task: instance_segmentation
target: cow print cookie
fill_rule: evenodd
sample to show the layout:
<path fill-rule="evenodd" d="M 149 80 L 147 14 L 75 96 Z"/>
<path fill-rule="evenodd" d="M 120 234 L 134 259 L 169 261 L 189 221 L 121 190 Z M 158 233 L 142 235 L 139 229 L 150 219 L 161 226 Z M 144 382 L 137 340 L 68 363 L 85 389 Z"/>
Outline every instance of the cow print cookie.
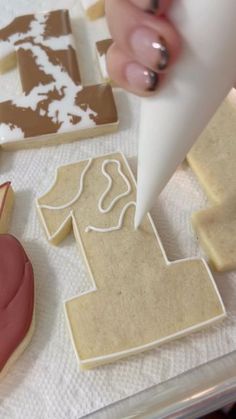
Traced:
<path fill-rule="evenodd" d="M 47 13 L 43 13 L 21 16 L 16 18 L 7 26 L 0 30 L 0 72 L 4 72 L 16 64 L 17 60 L 23 91 L 22 95 L 0 103 L 0 146 L 4 149 L 15 149 L 62 143 L 79 139 L 100 135 L 111 132 L 117 129 L 118 121 L 116 108 L 111 87 L 106 84 L 93 85 L 84 87 L 81 81 L 68 10 L 58 10 Z"/>

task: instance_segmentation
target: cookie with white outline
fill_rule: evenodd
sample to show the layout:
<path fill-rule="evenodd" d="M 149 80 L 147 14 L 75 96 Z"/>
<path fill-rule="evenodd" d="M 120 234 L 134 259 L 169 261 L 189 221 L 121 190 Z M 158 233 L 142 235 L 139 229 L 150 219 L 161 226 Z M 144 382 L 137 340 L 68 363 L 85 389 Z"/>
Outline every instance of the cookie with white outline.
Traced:
<path fill-rule="evenodd" d="M 138 230 L 134 230 L 134 220 L 136 193 L 135 181 L 127 162 L 122 154 L 116 153 L 60 167 L 53 185 L 45 195 L 37 200 L 37 210 L 48 240 L 54 244 L 58 244 L 72 231 L 80 247 L 92 282 L 86 292 L 79 294 L 64 304 L 69 328 L 76 354 L 81 368 L 92 368 L 154 347 L 168 341 L 185 335 L 217 322 L 225 317 L 225 309 L 213 278 L 206 263 L 199 259 L 189 259 L 169 262 L 151 217 L 147 215 Z"/>

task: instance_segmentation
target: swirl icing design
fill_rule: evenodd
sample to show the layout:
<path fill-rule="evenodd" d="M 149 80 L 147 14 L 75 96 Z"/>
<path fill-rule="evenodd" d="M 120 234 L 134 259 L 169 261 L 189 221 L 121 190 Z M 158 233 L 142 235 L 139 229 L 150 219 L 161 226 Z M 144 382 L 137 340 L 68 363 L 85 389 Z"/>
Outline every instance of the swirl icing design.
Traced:
<path fill-rule="evenodd" d="M 120 161 L 115 159 L 105 159 L 102 164 L 102 174 L 107 178 L 108 182 L 108 186 L 102 194 L 98 202 L 98 208 L 101 214 L 106 214 L 110 212 L 118 201 L 123 198 L 129 195 L 132 189 L 130 183 L 128 179 L 125 175 L 122 170 Z M 103 207 L 103 202 L 112 188 L 112 178 L 107 172 L 105 167 L 109 164 L 116 164 L 118 168 L 118 172 L 124 181 L 127 187 L 126 191 L 118 195 L 111 201 L 110 205 L 106 208 Z M 84 189 L 84 180 L 85 176 L 89 169 L 92 163 L 93 159 L 89 159 L 83 170 L 81 174 L 80 180 L 79 189 L 75 196 L 71 200 L 65 204 L 57 206 L 37 203 L 37 207 L 40 209 L 45 209 L 53 211 L 60 211 L 72 207 L 79 199 Z M 102 228 L 90 225 L 86 227 L 85 231 L 88 232 L 92 231 L 100 233 L 104 233 L 119 230 L 122 228 L 123 222 L 126 212 L 131 206 L 135 206 L 137 204 L 133 201 L 126 203 L 121 212 L 117 225 L 106 228 Z M 48 234 L 51 240 L 61 231 L 65 223 L 64 221 L 59 227 L 59 229 L 52 235 Z M 74 212 L 75 211 L 71 210 L 69 216 L 69 217 L 73 216 Z"/>
<path fill-rule="evenodd" d="M 0 340 L 0 377 L 3 372 L 7 364 L 14 353 L 26 338 L 30 329 L 32 323 L 34 308 L 34 279 L 32 266 L 22 246 L 13 236 L 6 234 L 0 236 L 0 252 L 1 256 L 0 263 Z M 21 350 L 24 350 L 22 345 Z"/>
<path fill-rule="evenodd" d="M 2 146 L 25 139 L 34 139 L 51 134 L 70 134 L 70 140 L 76 139 L 81 130 L 81 136 L 91 136 L 91 130 L 100 126 L 105 130 L 111 131 L 111 125 L 117 124 L 117 115 L 111 88 L 107 84 L 83 87 L 78 66 L 68 11 L 63 9 L 46 13 L 18 17 L 11 23 L 0 31 L 0 70 L 7 71 L 10 57 L 16 53 L 23 91 L 23 95 L 7 101 L 0 103 L 0 142 Z"/>
<path fill-rule="evenodd" d="M 108 179 L 108 185 L 107 187 L 101 196 L 98 203 L 98 208 L 101 213 L 105 214 L 111 211 L 117 202 L 121 199 L 129 195 L 131 191 L 131 185 L 128 179 L 123 172 L 121 168 L 121 164 L 119 160 L 111 159 L 105 159 L 102 165 L 102 172 L 104 176 Z M 113 199 L 109 206 L 105 210 L 103 207 L 103 202 L 106 197 L 111 189 L 113 181 L 110 175 L 106 171 L 106 165 L 113 163 L 117 165 L 119 174 L 123 179 L 127 186 L 127 190 L 125 192 L 118 195 Z M 131 206 L 135 206 L 137 204 L 133 201 L 126 203 L 121 212 L 118 223 L 116 226 L 106 228 L 102 228 L 90 225 L 86 227 L 85 231 L 88 232 L 92 231 L 100 233 L 104 233 L 119 230 L 122 228 L 123 222 L 126 212 Z"/>

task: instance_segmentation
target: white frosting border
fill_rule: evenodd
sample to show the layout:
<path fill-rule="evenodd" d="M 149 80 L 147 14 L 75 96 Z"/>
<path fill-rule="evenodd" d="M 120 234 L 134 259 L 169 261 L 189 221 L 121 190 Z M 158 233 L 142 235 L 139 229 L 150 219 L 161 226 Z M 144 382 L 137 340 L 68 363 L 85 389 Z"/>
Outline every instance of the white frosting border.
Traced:
<path fill-rule="evenodd" d="M 212 285 L 216 293 L 222 309 L 222 314 L 211 319 L 193 326 L 187 328 L 168 336 L 149 343 L 126 350 L 84 360 L 80 359 L 75 343 L 66 306 L 66 304 L 82 296 L 98 291 L 85 251 L 83 247 L 79 232 L 74 215 L 72 211 L 64 222 L 63 225 L 71 218 L 74 235 L 80 246 L 86 266 L 88 270 L 92 284 L 92 287 L 87 291 L 80 293 L 72 298 L 64 301 L 64 310 L 69 332 L 78 363 L 82 366 L 92 367 L 93 364 L 106 363 L 117 360 L 126 356 L 133 355 L 155 347 L 165 342 L 168 342 L 179 337 L 182 337 L 188 334 L 213 324 L 227 317 L 227 313 L 221 296 L 218 289 L 215 281 L 208 265 L 203 258 L 192 257 L 170 262 L 167 257 L 163 246 L 154 223 L 151 217 L 150 213 L 147 214 L 163 256 L 166 265 L 169 266 L 180 263 L 193 260 L 201 261 L 205 267 Z M 118 151 L 94 157 L 94 159 L 103 157 L 107 157 L 118 152 L 122 157 L 133 182 L 136 187 L 136 180 L 126 158 L 122 152 Z M 45 227 L 45 222 L 38 202 L 39 198 L 36 201 L 37 207 L 41 221 Z M 57 180 L 58 172 L 57 168 L 56 176 L 53 184 L 50 188 L 44 195 L 46 195 L 54 186 Z M 88 159 L 84 160 L 79 161 L 87 163 Z M 68 166 L 68 164 L 59 167 Z M 48 239 L 50 241 L 49 236 Z"/>

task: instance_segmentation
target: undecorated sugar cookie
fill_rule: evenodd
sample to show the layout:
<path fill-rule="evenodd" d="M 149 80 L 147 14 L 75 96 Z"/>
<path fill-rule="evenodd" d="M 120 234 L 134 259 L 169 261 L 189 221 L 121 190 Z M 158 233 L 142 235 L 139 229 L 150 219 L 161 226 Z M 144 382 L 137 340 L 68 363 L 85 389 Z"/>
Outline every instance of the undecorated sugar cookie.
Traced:
<path fill-rule="evenodd" d="M 150 215 L 146 216 L 139 230 L 134 230 L 134 221 L 136 190 L 134 179 L 125 158 L 119 152 L 58 168 L 56 179 L 51 189 L 36 202 L 40 218 L 49 241 L 54 244 L 60 243 L 72 230 L 82 251 L 91 280 L 90 289 L 66 302 L 65 309 L 71 336 L 81 368 L 90 368 L 141 352 L 209 325 L 225 317 L 225 311 L 221 298 L 209 269 L 204 261 L 195 259 L 183 260 L 170 263 L 167 259 L 161 242 Z"/>
<path fill-rule="evenodd" d="M 216 270 L 221 271 L 231 270 L 236 268 L 236 141 L 235 137 L 236 129 L 236 108 L 228 98 L 222 105 L 188 155 L 187 159 L 191 167 L 196 174 L 213 206 L 193 214 L 192 221 L 201 245 L 205 251 L 212 265 Z"/>
<path fill-rule="evenodd" d="M 0 329 L 0 380 L 6 374 L 8 370 L 21 354 L 29 343 L 33 333 L 34 324 L 33 320 L 34 306 L 34 278 L 31 264 L 21 244 L 12 236 L 7 234 L 0 235 Z"/>
<path fill-rule="evenodd" d="M 16 17 L 7 27 L 0 29 L 0 71 L 4 72 L 14 65 L 17 59 L 23 91 L 22 95 L 0 103 L 0 146 L 5 149 L 13 149 L 54 144 L 95 136 L 111 132 L 117 129 L 118 123 L 117 112 L 111 87 L 106 84 L 87 86 L 82 86 L 68 11 L 63 9 L 46 13 Z"/>
<path fill-rule="evenodd" d="M 110 78 L 107 70 L 106 57 L 107 52 L 110 46 L 112 45 L 113 41 L 112 39 L 106 39 L 96 42 L 96 51 L 97 59 L 100 71 L 103 81 L 108 82 L 110 82 Z"/>
<path fill-rule="evenodd" d="M 11 186 L 11 182 L 5 182 L 4 184 L 0 185 L 0 234 L 5 233 L 8 231 L 9 223 L 13 205 L 14 197 L 14 193 Z"/>
<path fill-rule="evenodd" d="M 92 20 L 94 20 L 104 16 L 105 11 L 104 6 L 104 0 L 81 0 L 82 2 L 82 4 L 88 18 Z"/>

